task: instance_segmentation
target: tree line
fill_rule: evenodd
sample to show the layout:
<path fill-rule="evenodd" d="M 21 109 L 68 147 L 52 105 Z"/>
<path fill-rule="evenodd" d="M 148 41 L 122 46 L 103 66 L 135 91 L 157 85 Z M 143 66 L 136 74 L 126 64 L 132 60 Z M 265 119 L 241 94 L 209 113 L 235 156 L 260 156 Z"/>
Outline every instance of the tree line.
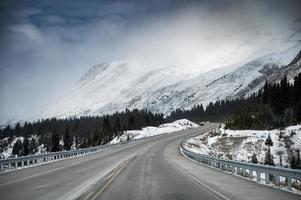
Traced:
<path fill-rule="evenodd" d="M 286 76 L 278 83 L 273 84 L 266 82 L 265 86 L 259 92 L 254 94 L 247 99 L 250 99 L 249 103 L 244 105 L 235 112 L 234 117 L 226 122 L 226 128 L 235 129 L 266 129 L 283 128 L 287 126 L 301 122 L 301 74 L 294 77 L 294 83 L 289 83 Z"/>
<path fill-rule="evenodd" d="M 15 142 L 12 153 L 19 156 L 23 155 L 34 154 L 37 150 L 37 144 L 44 144 L 47 152 L 52 152 L 64 150 L 70 150 L 72 146 L 75 148 L 84 148 L 108 143 L 110 141 L 115 137 L 123 134 L 123 130 L 129 130 L 140 129 L 146 126 L 157 126 L 165 122 L 163 114 L 155 114 L 146 110 L 142 110 L 134 109 L 133 111 L 127 110 L 123 112 L 115 113 L 110 115 L 98 116 L 88 116 L 76 118 L 58 119 L 54 118 L 50 119 L 44 119 L 34 122 L 25 122 L 23 126 L 18 122 L 15 127 L 8 126 L 1 130 L 0 131 L 0 139 L 7 138 L 11 141 L 14 139 L 14 136 L 22 136 L 24 140 L 19 140 Z"/>

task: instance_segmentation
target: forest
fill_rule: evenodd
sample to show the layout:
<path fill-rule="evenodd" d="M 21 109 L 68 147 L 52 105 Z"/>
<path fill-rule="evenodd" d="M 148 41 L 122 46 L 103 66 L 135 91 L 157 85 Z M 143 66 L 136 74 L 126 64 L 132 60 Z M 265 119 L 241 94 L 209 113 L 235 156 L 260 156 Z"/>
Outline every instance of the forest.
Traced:
<path fill-rule="evenodd" d="M 30 154 L 34 154 L 38 144 L 44 144 L 47 152 L 52 152 L 64 150 L 70 150 L 72 145 L 76 148 L 84 148 L 108 143 L 110 141 L 116 136 L 121 135 L 124 130 L 131 130 L 140 129 L 146 126 L 157 126 L 165 122 L 165 120 L 162 114 L 154 114 L 146 110 L 139 110 L 135 109 L 131 111 L 125 110 L 124 112 L 116 113 L 110 115 L 98 116 L 89 116 L 77 118 L 58 119 L 54 118 L 50 119 L 43 119 L 36 122 L 26 122 L 23 126 L 18 122 L 15 127 L 6 126 L 0 133 L 0 139 L 7 138 L 9 140 L 13 140 L 15 135 L 24 137 L 24 141 L 18 140 L 15 144 L 12 151 L 14 155 L 24 156 Z M 59 142 L 63 140 L 63 145 Z"/>

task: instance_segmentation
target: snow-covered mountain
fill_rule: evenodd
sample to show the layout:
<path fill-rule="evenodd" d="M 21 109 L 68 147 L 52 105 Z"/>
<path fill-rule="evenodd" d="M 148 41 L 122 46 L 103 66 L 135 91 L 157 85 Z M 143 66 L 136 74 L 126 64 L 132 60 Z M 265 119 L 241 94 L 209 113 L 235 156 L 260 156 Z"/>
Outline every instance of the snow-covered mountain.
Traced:
<path fill-rule="evenodd" d="M 43 112 L 42 117 L 67 117 L 87 115 L 98 115 L 136 108 L 141 109 L 146 108 L 151 111 L 167 114 L 173 110 L 178 108 L 187 109 L 197 104 L 204 104 L 221 99 L 228 99 L 245 96 L 260 89 L 264 84 L 266 79 L 276 80 L 279 74 L 289 74 L 293 75 L 300 71 L 300 64 L 293 67 L 287 66 L 296 56 L 301 49 L 301 42 L 283 51 L 268 54 L 258 58 L 206 72 L 202 72 L 201 70 L 182 67 L 171 67 L 153 70 L 136 70 L 139 63 L 132 61 L 120 61 L 107 64 L 106 63 L 93 66 L 88 71 L 77 84 L 73 91 L 57 101 L 51 104 Z"/>

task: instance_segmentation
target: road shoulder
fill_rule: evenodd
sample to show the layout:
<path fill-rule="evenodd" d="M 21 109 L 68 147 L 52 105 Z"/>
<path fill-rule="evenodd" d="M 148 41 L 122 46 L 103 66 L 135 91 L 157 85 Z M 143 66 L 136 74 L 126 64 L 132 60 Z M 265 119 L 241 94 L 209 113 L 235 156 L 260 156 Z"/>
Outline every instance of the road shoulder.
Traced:
<path fill-rule="evenodd" d="M 295 200 L 300 199 L 300 195 L 295 194 L 284 191 L 263 185 L 257 183 L 249 180 L 234 176 L 212 168 L 203 165 L 192 161 L 185 157 L 180 153 L 179 146 L 180 141 L 174 141 L 169 144 L 165 149 L 164 154 L 166 161 L 171 163 L 172 165 L 183 173 L 185 173 L 187 178 L 191 177 L 192 181 L 196 181 L 200 183 L 200 186 L 207 187 L 221 195 L 229 199 L 250 200 L 268 200 L 266 199 L 281 200 L 285 199 L 288 200 Z"/>

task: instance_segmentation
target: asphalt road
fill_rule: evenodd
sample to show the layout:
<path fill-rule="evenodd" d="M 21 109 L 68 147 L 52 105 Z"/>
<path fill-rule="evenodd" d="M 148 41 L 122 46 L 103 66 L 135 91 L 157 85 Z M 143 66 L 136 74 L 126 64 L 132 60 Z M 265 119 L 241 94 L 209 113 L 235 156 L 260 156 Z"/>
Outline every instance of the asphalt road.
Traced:
<path fill-rule="evenodd" d="M 216 126 L 216 124 L 208 124 L 197 129 L 193 129 L 171 134 L 159 140 L 148 142 L 144 141 L 117 147 L 88 155 L 59 161 L 48 164 L 0 174 L 0 199 L 8 200 L 13 199 L 35 200 L 36 199 L 51 200 L 60 199 L 88 199 L 92 200 L 99 199 L 118 199 L 122 200 L 149 199 L 202 199 L 206 200 L 217 199 L 271 199 L 275 200 L 280 199 L 300 199 L 301 196 L 283 191 L 224 173 L 207 167 L 191 161 L 181 155 L 179 151 L 179 143 L 185 137 L 204 133 Z"/>

